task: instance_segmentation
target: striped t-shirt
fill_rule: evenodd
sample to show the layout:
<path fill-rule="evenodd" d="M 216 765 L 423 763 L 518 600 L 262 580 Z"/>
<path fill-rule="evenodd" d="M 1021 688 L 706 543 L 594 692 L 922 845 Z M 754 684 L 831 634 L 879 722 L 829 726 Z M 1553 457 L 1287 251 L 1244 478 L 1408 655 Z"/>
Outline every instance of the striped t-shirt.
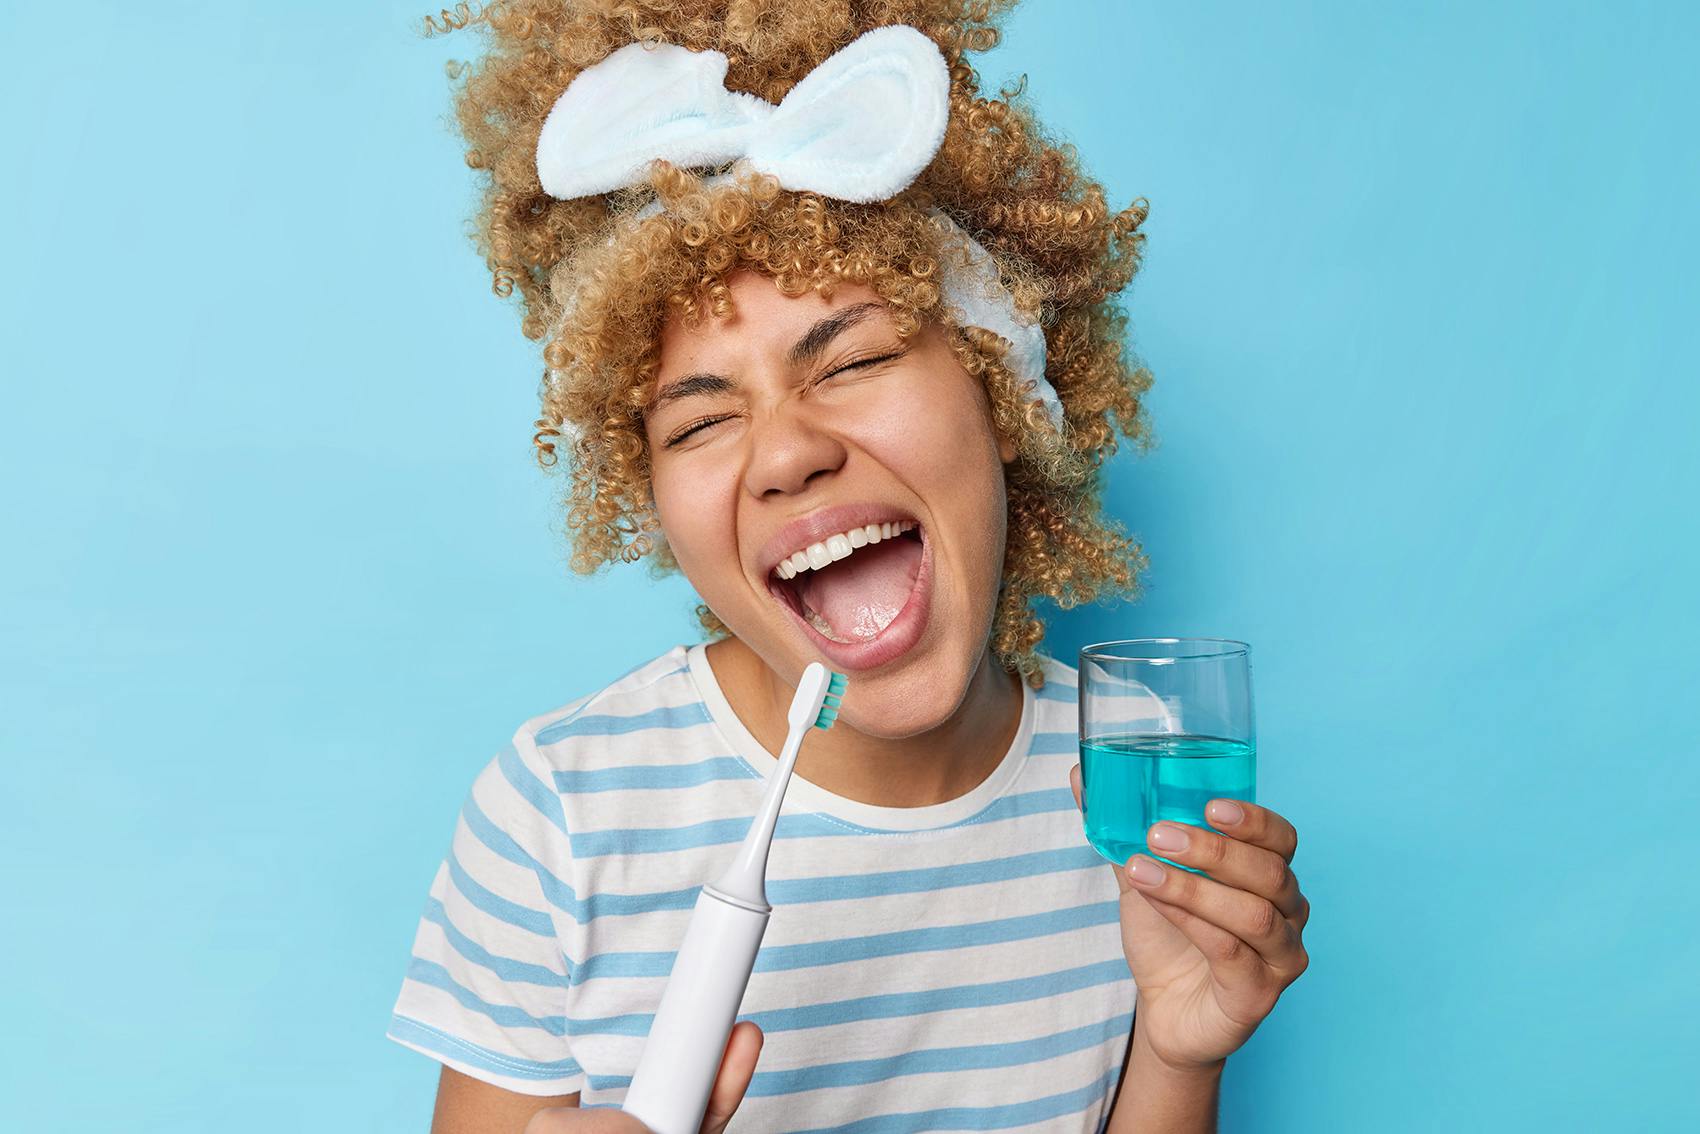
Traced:
<path fill-rule="evenodd" d="M 1117 1086 L 1131 1030 L 1135 991 L 1120 940 L 1114 871 L 1087 842 L 1067 776 L 1076 756 L 1075 670 L 1047 657 L 1043 690 L 1024 687 L 1020 726 L 1004 759 L 980 785 L 957 799 L 912 809 L 875 806 L 837 796 L 793 774 L 771 844 L 766 891 L 772 911 L 739 1014 L 765 1033 L 758 1064 L 731 1127 L 747 1131 L 1101 1130 Z M 702 884 L 720 875 L 746 835 L 776 764 L 728 706 L 700 645 L 676 647 L 596 693 L 526 722 L 474 783 L 432 886 L 388 1035 L 474 1078 L 529 1095 L 581 1094 L 582 1107 L 620 1105 Z"/>

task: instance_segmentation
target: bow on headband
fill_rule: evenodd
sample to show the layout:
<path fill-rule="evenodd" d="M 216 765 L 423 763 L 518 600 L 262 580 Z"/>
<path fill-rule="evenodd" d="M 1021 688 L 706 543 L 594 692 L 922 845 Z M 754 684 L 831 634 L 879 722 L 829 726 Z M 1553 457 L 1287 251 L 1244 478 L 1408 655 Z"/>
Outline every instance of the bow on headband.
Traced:
<path fill-rule="evenodd" d="M 926 168 L 942 143 L 949 114 L 949 68 L 934 42 L 912 26 L 890 25 L 868 31 L 822 62 L 792 88 L 777 106 L 746 92 L 725 89 L 729 59 L 720 51 L 693 51 L 674 44 L 629 43 L 577 75 L 551 108 L 538 139 L 536 162 L 542 187 L 553 198 L 572 199 L 644 182 L 651 161 L 662 158 L 679 167 L 718 166 L 733 160 L 775 177 L 782 187 L 863 203 L 888 199 L 905 188 Z M 1045 375 L 1045 343 L 1041 327 L 1021 320 L 988 252 L 941 211 L 932 210 L 945 238 L 942 289 L 960 324 L 984 327 L 1010 341 L 1007 363 L 1020 378 L 1032 379 L 1055 425 L 1062 427 L 1061 403 Z M 660 210 L 657 200 L 640 211 L 640 217 Z"/>

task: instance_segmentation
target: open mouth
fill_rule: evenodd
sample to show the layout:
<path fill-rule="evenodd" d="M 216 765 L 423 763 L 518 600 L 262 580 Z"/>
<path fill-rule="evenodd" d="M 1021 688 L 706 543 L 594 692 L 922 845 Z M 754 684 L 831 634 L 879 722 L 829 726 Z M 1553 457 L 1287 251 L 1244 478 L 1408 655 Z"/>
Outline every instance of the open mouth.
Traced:
<path fill-rule="evenodd" d="M 886 661 L 912 646 L 924 628 L 928 604 L 930 554 L 925 534 L 917 520 L 907 519 L 871 524 L 837 533 L 793 553 L 776 566 L 766 579 L 770 592 L 789 610 L 828 656 L 848 667 L 861 668 Z"/>

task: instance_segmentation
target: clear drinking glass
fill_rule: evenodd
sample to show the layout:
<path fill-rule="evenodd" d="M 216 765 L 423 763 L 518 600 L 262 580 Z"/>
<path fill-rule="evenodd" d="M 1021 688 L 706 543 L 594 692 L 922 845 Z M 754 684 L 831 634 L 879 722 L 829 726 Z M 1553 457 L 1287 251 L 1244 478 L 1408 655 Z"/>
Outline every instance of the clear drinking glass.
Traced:
<path fill-rule="evenodd" d="M 1213 797 L 1255 801 L 1255 732 L 1248 644 L 1215 638 L 1144 638 L 1102 643 L 1085 647 L 1080 653 L 1078 706 L 1084 824 L 1088 842 L 1104 857 L 1119 866 L 1141 852 L 1171 862 L 1147 847 L 1146 833 L 1151 824 L 1163 819 L 1209 829 L 1203 810 Z"/>

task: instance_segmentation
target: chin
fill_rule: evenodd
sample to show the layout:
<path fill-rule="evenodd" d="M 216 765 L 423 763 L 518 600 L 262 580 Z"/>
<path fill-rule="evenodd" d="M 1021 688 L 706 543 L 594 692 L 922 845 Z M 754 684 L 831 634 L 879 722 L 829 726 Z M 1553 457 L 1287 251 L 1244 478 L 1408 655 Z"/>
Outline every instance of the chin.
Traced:
<path fill-rule="evenodd" d="M 981 653 L 972 653 L 964 646 L 916 650 L 908 664 L 882 671 L 851 675 L 839 721 L 861 734 L 882 739 L 901 739 L 923 734 L 944 725 L 960 709 L 981 660 Z"/>

